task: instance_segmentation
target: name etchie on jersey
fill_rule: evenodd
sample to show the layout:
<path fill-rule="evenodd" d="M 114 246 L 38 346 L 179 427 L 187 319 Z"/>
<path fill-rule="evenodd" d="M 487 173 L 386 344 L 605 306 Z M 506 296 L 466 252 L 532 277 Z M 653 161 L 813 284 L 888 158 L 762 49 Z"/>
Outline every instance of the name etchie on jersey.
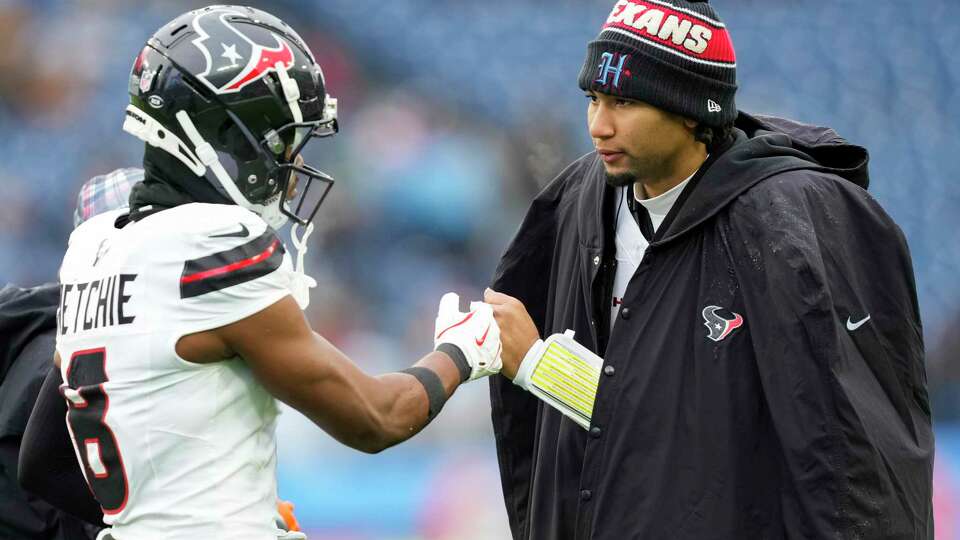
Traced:
<path fill-rule="evenodd" d="M 59 336 L 71 335 L 83 331 L 132 324 L 136 318 L 134 297 L 137 289 L 134 285 L 137 278 L 136 273 L 120 273 L 88 282 L 68 283 L 60 285 L 60 304 L 57 314 Z"/>

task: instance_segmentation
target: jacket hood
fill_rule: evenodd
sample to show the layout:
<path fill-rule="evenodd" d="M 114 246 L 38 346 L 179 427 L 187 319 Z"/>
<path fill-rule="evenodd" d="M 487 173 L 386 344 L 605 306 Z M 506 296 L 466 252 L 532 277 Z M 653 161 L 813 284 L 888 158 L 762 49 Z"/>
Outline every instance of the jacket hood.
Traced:
<path fill-rule="evenodd" d="M 46 284 L 33 288 L 25 289 L 9 285 L 0 290 L 0 336 L 4 337 L 0 350 L 0 382 L 4 379 L 8 371 L 26 346 L 38 335 L 56 327 L 56 312 L 59 301 L 59 288 L 57 284 Z"/>
<path fill-rule="evenodd" d="M 665 242 L 682 234 L 710 218 L 754 185 L 774 175 L 790 171 L 808 170 L 837 176 L 866 189 L 869 183 L 868 168 L 869 155 L 865 148 L 850 144 L 831 128 L 810 125 L 771 116 L 751 115 L 741 111 L 735 123 L 734 139 L 726 149 L 709 158 L 694 177 L 658 231 L 653 243 Z"/>
<path fill-rule="evenodd" d="M 814 164 L 816 169 L 828 171 L 848 180 L 865 189 L 869 186 L 868 164 L 869 158 L 867 150 L 863 147 L 849 143 L 832 128 L 805 124 L 788 119 L 761 115 L 751 115 L 741 111 L 735 124 L 736 128 L 744 132 L 749 142 L 755 146 L 761 143 L 769 147 L 757 158 L 768 158 L 780 155 L 793 155 Z M 799 150 L 803 155 L 798 155 L 785 149 Z"/>

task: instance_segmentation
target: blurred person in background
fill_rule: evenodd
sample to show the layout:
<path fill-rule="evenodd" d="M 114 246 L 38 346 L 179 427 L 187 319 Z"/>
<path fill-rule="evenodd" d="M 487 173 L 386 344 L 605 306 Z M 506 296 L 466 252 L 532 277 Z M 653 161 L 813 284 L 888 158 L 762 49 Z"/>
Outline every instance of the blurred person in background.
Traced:
<path fill-rule="evenodd" d="M 70 504 L 81 519 L 57 509 L 63 507 L 58 500 L 42 500 L 20 488 L 18 480 L 18 457 L 21 443 L 29 437 L 39 435 L 36 431 L 25 433 L 30 415 L 42 387 L 59 397 L 60 373 L 49 363 L 54 353 L 56 314 L 59 298 L 59 285 L 53 283 L 27 289 L 7 285 L 0 293 L 0 335 L 4 341 L 0 352 L 0 537 L 22 540 L 91 540 L 103 526 L 99 507 L 85 495 L 86 486 L 71 448 L 64 418 L 67 411 L 66 403 L 60 398 L 51 402 L 57 407 L 42 425 L 34 424 L 34 428 L 43 428 L 45 444 L 57 445 L 66 450 L 66 460 L 45 464 L 49 471 L 63 466 L 63 473 L 54 473 L 61 488 L 55 495 L 59 497 L 81 496 L 82 502 L 78 506 Z M 107 174 L 92 178 L 83 185 L 78 195 L 74 219 L 74 227 L 101 213 L 126 206 L 131 187 L 144 177 L 141 169 L 119 169 Z"/>
<path fill-rule="evenodd" d="M 327 94 L 323 73 L 305 43 L 285 22 L 263 11 L 240 6 L 212 6 L 185 13 L 156 31 L 136 58 L 129 80 L 130 100 L 123 129 L 144 142 L 144 179 L 131 190 L 129 209 L 108 212 L 86 222 L 72 234 L 60 271 L 61 286 L 54 362 L 62 370 L 71 438 L 84 474 L 110 528 L 100 536 L 107 540 L 150 538 L 293 538 L 273 524 L 277 502 L 275 424 L 278 398 L 293 406 L 341 443 L 372 454 L 412 437 L 430 422 L 461 383 L 499 372 L 500 340 L 490 306 L 476 302 L 463 314 L 455 294 L 442 297 L 435 327 L 434 351 L 408 369 L 375 377 L 363 373 L 351 360 L 311 329 L 303 315 L 313 282 L 302 267 L 313 220 L 334 180 L 304 162 L 300 152 L 311 139 L 333 136 L 338 130 L 336 100 Z M 60 488 L 44 475 L 46 463 L 63 458 L 41 443 L 21 449 L 21 475 L 32 490 L 46 495 Z M 292 220 L 296 265 L 275 231 Z"/>
<path fill-rule="evenodd" d="M 493 419 L 504 494 L 513 535 L 516 539 L 740 538 L 933 538 L 931 488 L 933 445 L 920 320 L 910 256 L 901 230 L 868 193 L 867 150 L 847 143 L 831 129 L 736 111 L 736 57 L 726 28 L 709 3 L 686 0 L 622 0 L 616 3 L 597 39 L 591 42 L 578 82 L 586 94 L 588 130 L 597 149 L 566 168 L 533 202 L 486 295 L 501 329 L 505 376 L 490 378 Z M 572 330 L 583 347 L 556 333 Z"/>

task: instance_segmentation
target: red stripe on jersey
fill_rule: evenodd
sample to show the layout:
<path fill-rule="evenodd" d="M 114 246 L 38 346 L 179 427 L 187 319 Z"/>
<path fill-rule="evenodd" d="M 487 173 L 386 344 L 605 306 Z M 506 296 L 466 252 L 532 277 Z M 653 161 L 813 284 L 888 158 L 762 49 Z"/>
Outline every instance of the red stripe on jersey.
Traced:
<path fill-rule="evenodd" d="M 227 274 L 231 272 L 246 268 L 261 262 L 269 258 L 274 252 L 280 240 L 275 238 L 266 250 L 252 257 L 226 265 L 188 275 L 182 276 L 180 281 L 182 285 L 216 276 Z"/>

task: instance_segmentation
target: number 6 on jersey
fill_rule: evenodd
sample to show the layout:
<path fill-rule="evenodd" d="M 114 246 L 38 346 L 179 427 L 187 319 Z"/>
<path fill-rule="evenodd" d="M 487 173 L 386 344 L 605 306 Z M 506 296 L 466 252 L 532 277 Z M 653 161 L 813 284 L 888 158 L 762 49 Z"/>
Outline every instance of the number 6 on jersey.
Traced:
<path fill-rule="evenodd" d="M 108 380 L 105 367 L 106 353 L 104 348 L 79 351 L 73 354 L 68 365 L 64 384 L 60 389 L 68 403 L 67 423 L 74 442 L 74 446 L 84 467 L 84 474 L 91 489 L 106 514 L 115 514 L 121 511 L 126 504 L 128 491 L 127 479 L 116 438 L 105 420 L 110 401 L 103 386 Z"/>

